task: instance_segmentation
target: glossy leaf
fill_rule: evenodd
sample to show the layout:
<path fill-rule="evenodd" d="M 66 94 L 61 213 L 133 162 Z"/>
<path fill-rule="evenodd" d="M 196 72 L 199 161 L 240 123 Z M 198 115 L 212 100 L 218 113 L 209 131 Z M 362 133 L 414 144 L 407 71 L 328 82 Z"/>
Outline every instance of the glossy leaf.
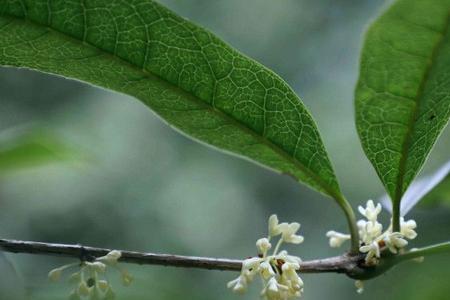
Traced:
<path fill-rule="evenodd" d="M 289 175 L 323 193 L 343 201 L 336 178 L 313 119 L 298 97 L 286 83 L 271 71 L 233 49 L 209 32 L 176 15 L 167 9 L 150 0 L 131 0 L 127 1 L 101 0 L 49 1 L 45 0 L 1 0 L 0 5 L 0 65 L 30 68 L 79 80 L 136 97 L 147 105 L 172 126 L 200 141 L 257 162 L 270 168 Z"/>
<path fill-rule="evenodd" d="M 398 0 L 388 10 L 371 25 L 367 33 L 362 53 L 360 75 L 356 91 L 356 122 L 359 135 L 366 154 L 374 166 L 388 193 L 396 206 L 412 181 L 420 170 L 442 130 L 447 125 L 450 115 L 450 34 L 449 25 L 450 0 Z"/>

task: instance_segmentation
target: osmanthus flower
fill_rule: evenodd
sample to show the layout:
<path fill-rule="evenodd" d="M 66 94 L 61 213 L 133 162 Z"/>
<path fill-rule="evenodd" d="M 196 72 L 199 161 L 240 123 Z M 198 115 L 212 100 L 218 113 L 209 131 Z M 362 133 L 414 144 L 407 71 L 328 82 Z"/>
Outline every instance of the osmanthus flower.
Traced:
<path fill-rule="evenodd" d="M 360 242 L 359 252 L 366 254 L 365 259 L 365 264 L 372 266 L 377 265 L 383 252 L 387 250 L 394 254 L 408 245 L 407 239 L 411 240 L 417 237 L 415 230 L 417 226 L 416 222 L 412 220 L 405 221 L 403 217 L 400 220 L 400 232 L 392 232 L 392 223 L 384 233 L 382 224 L 378 222 L 378 216 L 381 212 L 382 208 L 380 204 L 375 205 L 372 200 L 368 200 L 365 207 L 359 206 L 358 209 L 365 219 L 358 220 L 357 225 L 359 230 Z M 350 235 L 348 235 L 334 231 L 329 231 L 326 235 L 329 239 L 330 247 L 339 247 L 346 241 L 350 239 Z M 358 292 L 362 292 L 362 282 L 357 282 L 358 286 Z"/>
<path fill-rule="evenodd" d="M 405 221 L 403 217 L 401 217 L 400 220 L 400 229 L 401 227 L 400 233 L 406 238 L 411 240 L 416 238 L 417 236 L 417 234 L 414 229 L 418 226 L 414 220 L 411 220 Z"/>
<path fill-rule="evenodd" d="M 335 248 L 337 248 L 341 246 L 345 241 L 350 240 L 351 236 L 349 234 L 345 234 L 334 231 L 328 231 L 326 234 L 326 235 L 329 239 L 329 241 L 330 247 Z"/>
<path fill-rule="evenodd" d="M 302 297 L 304 283 L 297 273 L 300 269 L 301 258 L 290 255 L 285 250 L 277 252 L 283 243 L 299 244 L 303 242 L 304 238 L 296 234 L 301 225 L 297 223 L 279 223 L 276 214 L 269 217 L 268 236 L 257 240 L 256 245 L 259 256 L 250 258 L 243 261 L 241 272 L 239 277 L 229 282 L 227 286 L 237 293 L 242 293 L 246 291 L 249 284 L 253 281 L 256 276 L 260 277 L 263 283 L 263 288 L 261 292 L 262 298 L 269 300 L 284 300 Z M 272 254 L 268 253 L 272 246 L 270 239 L 277 236 L 281 236 Z"/>
<path fill-rule="evenodd" d="M 67 269 L 74 267 L 78 267 L 80 269 L 69 276 L 69 281 L 76 286 L 72 291 L 69 297 L 70 300 L 79 300 L 83 299 L 96 300 L 110 300 L 115 298 L 115 295 L 110 284 L 104 277 L 108 267 L 112 267 L 117 269 L 120 271 L 123 284 L 127 286 L 131 283 L 132 278 L 126 270 L 119 268 L 118 261 L 122 255 L 120 251 L 114 250 L 108 253 L 104 256 L 94 259 L 94 261 L 86 261 L 70 264 L 51 270 L 48 275 L 49 279 L 53 281 L 58 281 L 62 278 L 62 273 Z"/>
<path fill-rule="evenodd" d="M 366 217 L 368 221 L 377 221 L 378 214 L 381 212 L 382 208 L 381 204 L 379 202 L 375 207 L 373 200 L 368 200 L 365 208 L 361 206 L 358 207 L 359 212 L 365 217 Z"/>

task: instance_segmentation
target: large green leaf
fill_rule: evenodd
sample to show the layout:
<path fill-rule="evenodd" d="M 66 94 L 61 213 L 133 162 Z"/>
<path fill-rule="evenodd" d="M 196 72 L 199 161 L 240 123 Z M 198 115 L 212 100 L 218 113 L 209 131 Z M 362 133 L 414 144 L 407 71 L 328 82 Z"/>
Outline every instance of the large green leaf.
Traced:
<path fill-rule="evenodd" d="M 361 141 L 366 154 L 374 166 L 396 207 L 411 182 L 420 170 L 438 137 L 448 122 L 450 115 L 450 35 L 449 30 L 450 8 L 450 0 L 399 0 L 371 25 L 367 33 L 362 53 L 360 75 L 356 91 L 356 122 Z"/>
<path fill-rule="evenodd" d="M 55 0 L 0 0 L 0 65 L 25 67 L 76 79 L 133 96 L 141 100 L 171 125 L 199 140 L 216 147 L 253 160 L 278 171 L 289 175 L 330 196 L 343 201 L 336 178 L 315 124 L 309 113 L 289 86 L 271 71 L 228 46 L 211 33 L 178 16 L 155 2 L 148 0 L 75 0 L 71 1 Z"/>

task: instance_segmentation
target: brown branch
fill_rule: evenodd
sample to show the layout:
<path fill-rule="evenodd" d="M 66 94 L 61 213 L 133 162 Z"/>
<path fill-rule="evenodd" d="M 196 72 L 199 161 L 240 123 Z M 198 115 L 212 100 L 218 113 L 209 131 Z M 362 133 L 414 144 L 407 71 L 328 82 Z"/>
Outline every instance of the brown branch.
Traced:
<path fill-rule="evenodd" d="M 122 255 L 120 261 L 126 263 L 169 266 L 215 270 L 240 271 L 242 264 L 242 260 L 188 256 L 165 254 L 146 253 L 122 250 Z M 0 250 L 7 252 L 72 257 L 82 260 L 92 260 L 98 257 L 105 255 L 113 249 L 109 249 L 90 247 L 79 245 L 62 244 L 0 239 Z M 322 259 L 301 262 L 301 273 L 323 273 L 327 272 L 344 273 L 351 276 L 357 272 L 359 263 L 363 259 L 359 256 L 352 256 L 345 254 L 344 255 Z"/>

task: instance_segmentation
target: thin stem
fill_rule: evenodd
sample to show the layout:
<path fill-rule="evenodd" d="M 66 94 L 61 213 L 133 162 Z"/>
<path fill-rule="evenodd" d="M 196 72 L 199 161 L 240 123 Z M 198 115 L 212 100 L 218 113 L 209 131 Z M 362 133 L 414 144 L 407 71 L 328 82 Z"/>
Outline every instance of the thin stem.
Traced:
<path fill-rule="evenodd" d="M 356 221 L 356 217 L 353 210 L 351 206 L 346 199 L 342 196 L 341 196 L 336 199 L 337 200 L 339 205 L 343 210 L 345 214 L 350 232 L 351 236 L 351 246 L 350 253 L 354 255 L 358 254 L 359 252 L 359 232 Z"/>
<path fill-rule="evenodd" d="M 392 218 L 393 228 L 393 232 L 400 232 L 400 208 L 401 208 L 400 204 L 400 200 L 396 201 L 391 201 L 393 202 L 392 205 L 393 209 Z"/>
<path fill-rule="evenodd" d="M 215 270 L 240 271 L 242 267 L 242 260 L 237 260 L 233 259 L 184 256 L 168 254 L 145 253 L 132 251 L 121 251 L 122 255 L 119 261 L 126 263 L 169 266 Z M 47 243 L 0 239 L 0 250 L 7 252 L 72 257 L 78 259 L 88 258 L 93 259 L 106 255 L 111 249 L 88 247 L 88 246 Z M 322 273 L 327 272 L 344 273 L 350 276 L 358 269 L 358 264 L 364 259 L 363 256 L 351 256 L 344 254 L 344 255 L 322 259 L 301 262 L 301 273 Z"/>
<path fill-rule="evenodd" d="M 276 245 L 276 246 L 273 252 L 273 256 L 275 256 L 277 254 L 280 247 L 283 242 L 283 240 L 284 239 L 280 238 Z"/>
<path fill-rule="evenodd" d="M 404 253 L 398 256 L 397 258 L 398 262 L 412 259 L 431 255 L 443 253 L 447 252 L 450 253 L 450 241 L 446 242 L 429 246 L 413 250 L 406 253 Z"/>

